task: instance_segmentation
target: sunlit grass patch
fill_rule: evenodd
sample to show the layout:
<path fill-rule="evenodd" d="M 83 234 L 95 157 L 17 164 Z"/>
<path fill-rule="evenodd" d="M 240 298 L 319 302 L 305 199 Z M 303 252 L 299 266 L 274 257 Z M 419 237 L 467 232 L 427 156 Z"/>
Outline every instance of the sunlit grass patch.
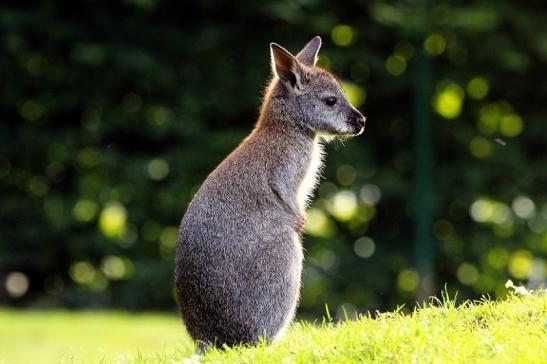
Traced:
<path fill-rule="evenodd" d="M 112 312 L 28 311 L 0 310 L 0 363 L 119 363 L 132 362 L 138 358 L 144 362 L 151 360 L 162 362 L 179 355 L 188 356 L 194 352 L 194 346 L 185 333 L 180 319 L 176 315 L 154 314 L 133 314 Z"/>
<path fill-rule="evenodd" d="M 240 348 L 223 351 L 213 350 L 203 358 L 201 362 L 224 363 L 282 363 L 421 363 L 543 363 L 547 354 L 547 297 L 544 292 L 521 296 L 512 296 L 504 302 L 494 302 L 486 300 L 478 302 L 467 302 L 457 307 L 453 300 L 446 299 L 408 315 L 398 312 L 384 313 L 375 318 L 365 316 L 355 321 L 340 323 L 330 323 L 319 326 L 302 323 L 296 324 L 283 340 L 272 346 L 261 345 L 255 348 Z"/>
<path fill-rule="evenodd" d="M 203 356 L 198 356 L 192 343 L 184 332 L 179 317 L 172 315 L 77 312 L 35 312 L 6 310 L 0 311 L 0 363 L 245 363 L 497 363 L 543 363 L 547 352 L 547 296 L 543 291 L 533 293 L 511 284 L 507 287 L 516 291 L 503 301 L 484 300 L 459 304 L 445 297 L 407 315 L 398 311 L 380 314 L 376 317 L 364 316 L 357 320 L 339 323 L 325 321 L 321 324 L 299 323 L 293 325 L 285 337 L 272 345 L 262 343 L 254 347 L 239 347 L 223 350 L 212 349 Z"/>

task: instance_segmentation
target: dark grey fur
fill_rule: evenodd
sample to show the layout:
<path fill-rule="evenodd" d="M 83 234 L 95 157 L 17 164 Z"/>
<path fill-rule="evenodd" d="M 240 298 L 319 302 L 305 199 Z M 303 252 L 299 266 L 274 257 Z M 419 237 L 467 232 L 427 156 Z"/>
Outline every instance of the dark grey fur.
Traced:
<path fill-rule="evenodd" d="M 321 165 L 321 140 L 330 135 L 357 135 L 363 131 L 365 119 L 347 100 L 337 80 L 326 71 L 314 66 L 322 40 L 318 36 L 310 41 L 296 57 L 272 42 L 271 51 L 274 76 L 266 94 L 259 119 L 253 131 L 207 178 L 189 205 L 181 224 L 177 245 L 175 279 L 182 317 L 189 333 L 196 341 L 217 346 L 256 343 L 261 337 L 267 340 L 278 338 L 293 319 L 299 295 L 303 255 L 300 236 L 304 222 L 307 201 L 315 186 L 316 177 Z M 325 100 L 329 97 L 337 97 L 336 105 L 328 106 Z"/>

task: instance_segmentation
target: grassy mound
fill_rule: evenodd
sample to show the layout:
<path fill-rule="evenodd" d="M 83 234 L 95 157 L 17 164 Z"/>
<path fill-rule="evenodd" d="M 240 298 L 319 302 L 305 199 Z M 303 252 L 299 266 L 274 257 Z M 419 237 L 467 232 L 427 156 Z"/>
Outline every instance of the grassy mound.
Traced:
<path fill-rule="evenodd" d="M 485 300 L 457 305 L 449 299 L 435 302 L 408 315 L 397 312 L 381 314 L 374 318 L 365 316 L 353 321 L 315 325 L 304 323 L 294 324 L 282 341 L 270 346 L 263 344 L 249 348 L 241 347 L 223 350 L 212 350 L 203 356 L 196 356 L 193 344 L 183 332 L 179 319 L 173 316 L 142 314 L 133 315 L 109 312 L 36 312 L 5 310 L 0 311 L 0 363 L 99 363 L 355 363 L 371 362 L 382 363 L 545 363 L 547 356 L 547 294 L 543 291 L 530 294 L 524 291 L 497 302 Z"/>

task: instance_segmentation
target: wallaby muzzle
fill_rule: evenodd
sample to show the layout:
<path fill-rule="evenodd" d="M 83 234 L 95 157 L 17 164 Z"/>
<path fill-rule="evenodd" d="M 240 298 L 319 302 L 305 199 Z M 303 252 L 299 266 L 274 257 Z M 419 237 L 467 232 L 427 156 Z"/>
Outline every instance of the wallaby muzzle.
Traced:
<path fill-rule="evenodd" d="M 364 130 L 366 119 L 360 112 L 355 109 L 353 109 L 348 118 L 348 122 L 354 129 L 354 134 L 359 135 L 364 131 Z"/>

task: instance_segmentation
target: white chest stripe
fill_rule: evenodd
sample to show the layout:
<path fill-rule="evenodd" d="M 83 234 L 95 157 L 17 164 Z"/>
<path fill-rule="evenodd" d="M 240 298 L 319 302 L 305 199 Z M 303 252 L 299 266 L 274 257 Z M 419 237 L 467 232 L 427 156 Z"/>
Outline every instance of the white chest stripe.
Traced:
<path fill-rule="evenodd" d="M 310 162 L 307 170 L 297 190 L 297 201 L 300 208 L 303 212 L 310 202 L 311 196 L 319 180 L 321 169 L 323 165 L 323 145 L 316 139 L 312 150 Z"/>

